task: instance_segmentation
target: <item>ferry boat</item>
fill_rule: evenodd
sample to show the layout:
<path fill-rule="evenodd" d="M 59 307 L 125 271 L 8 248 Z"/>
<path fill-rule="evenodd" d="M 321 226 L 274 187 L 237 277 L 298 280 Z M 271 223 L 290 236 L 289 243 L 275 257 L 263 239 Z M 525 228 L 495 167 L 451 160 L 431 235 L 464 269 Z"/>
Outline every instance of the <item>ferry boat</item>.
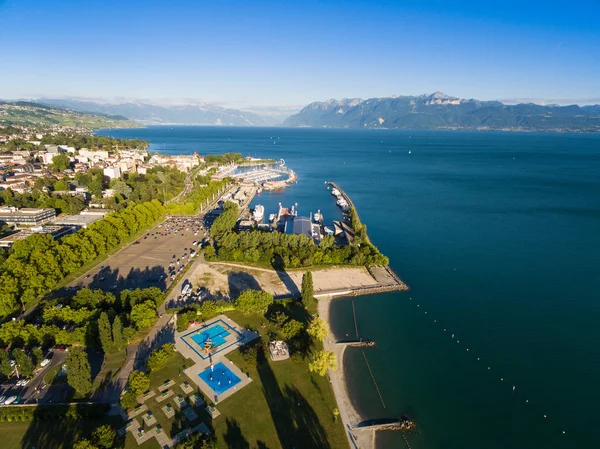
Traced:
<path fill-rule="evenodd" d="M 313 216 L 315 223 L 321 223 L 323 221 L 323 217 L 319 209 Z"/>
<path fill-rule="evenodd" d="M 253 215 L 253 219 L 258 223 L 262 222 L 262 221 L 264 217 L 264 206 L 259 204 L 254 207 Z"/>

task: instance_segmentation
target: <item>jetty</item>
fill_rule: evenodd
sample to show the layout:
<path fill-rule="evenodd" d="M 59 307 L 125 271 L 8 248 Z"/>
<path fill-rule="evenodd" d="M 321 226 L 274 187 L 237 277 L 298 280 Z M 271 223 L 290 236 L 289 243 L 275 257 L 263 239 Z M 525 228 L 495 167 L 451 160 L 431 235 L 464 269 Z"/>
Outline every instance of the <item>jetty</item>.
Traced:
<path fill-rule="evenodd" d="M 372 340 L 367 340 L 359 339 L 361 340 L 341 341 L 336 342 L 336 345 L 340 346 L 338 345 L 349 347 L 355 347 L 359 348 L 366 347 L 374 347 L 376 346 L 376 342 Z"/>
<path fill-rule="evenodd" d="M 386 420 L 370 421 L 364 422 L 357 425 L 353 427 L 353 430 L 358 431 L 400 431 L 404 432 L 411 431 L 416 429 L 416 423 L 408 418 L 404 418 L 400 419 Z"/>

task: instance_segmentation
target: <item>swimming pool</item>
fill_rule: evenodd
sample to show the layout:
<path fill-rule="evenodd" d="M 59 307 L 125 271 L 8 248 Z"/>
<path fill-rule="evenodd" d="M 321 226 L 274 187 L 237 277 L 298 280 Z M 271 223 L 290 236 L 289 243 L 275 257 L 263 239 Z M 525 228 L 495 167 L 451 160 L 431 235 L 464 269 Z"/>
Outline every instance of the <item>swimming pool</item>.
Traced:
<path fill-rule="evenodd" d="M 219 361 L 213 368 L 209 367 L 197 375 L 216 393 L 222 394 L 241 382 L 240 378 L 235 375 L 226 365 Z"/>
<path fill-rule="evenodd" d="M 231 334 L 219 324 L 214 324 L 216 325 L 211 326 L 205 330 L 200 330 L 193 334 L 191 338 L 201 349 L 205 347 L 206 341 L 210 339 L 213 348 L 216 348 L 227 342 L 226 341 L 226 337 Z"/>

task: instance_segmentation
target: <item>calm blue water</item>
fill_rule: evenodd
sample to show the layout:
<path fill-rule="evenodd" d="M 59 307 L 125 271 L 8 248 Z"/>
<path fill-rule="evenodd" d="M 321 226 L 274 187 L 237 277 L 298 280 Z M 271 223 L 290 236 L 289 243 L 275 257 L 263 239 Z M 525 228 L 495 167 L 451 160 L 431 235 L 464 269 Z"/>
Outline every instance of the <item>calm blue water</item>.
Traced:
<path fill-rule="evenodd" d="M 222 394 L 235 386 L 241 381 L 228 367 L 221 362 L 220 362 L 215 365 L 212 371 L 210 367 L 200 373 L 199 376 L 205 382 L 218 394 Z"/>
<path fill-rule="evenodd" d="M 359 409 L 367 418 L 392 417 L 407 413 L 417 419 L 421 433 L 407 437 L 414 449 L 600 448 L 600 434 L 595 430 L 600 419 L 600 231 L 600 137 L 590 135 L 432 132 L 192 127 L 154 128 L 109 131 L 113 136 L 146 138 L 152 142 L 151 149 L 167 153 L 219 153 L 234 151 L 258 157 L 283 158 L 299 175 L 298 183 L 282 193 L 263 193 L 259 200 L 269 214 L 281 202 L 288 206 L 296 202 L 302 215 L 321 209 L 329 222 L 339 213 L 323 181 L 334 180 L 352 197 L 374 243 L 390 258 L 392 267 L 411 286 L 410 292 L 356 298 L 359 334 L 377 341 L 377 347 L 365 351 L 385 403 L 381 404 L 360 350 L 347 351 L 347 378 Z M 354 334 L 351 300 L 339 300 L 333 305 L 334 331 L 339 335 Z M 392 433 L 378 437 L 378 446 L 387 449 L 407 447 L 400 436 Z"/>
<path fill-rule="evenodd" d="M 226 337 L 231 334 L 223 328 L 220 324 L 216 324 L 201 332 L 193 334 L 191 338 L 194 342 L 200 346 L 200 348 L 204 348 L 205 344 L 209 339 L 212 344 L 212 347 L 216 348 L 225 343 L 226 341 Z"/>

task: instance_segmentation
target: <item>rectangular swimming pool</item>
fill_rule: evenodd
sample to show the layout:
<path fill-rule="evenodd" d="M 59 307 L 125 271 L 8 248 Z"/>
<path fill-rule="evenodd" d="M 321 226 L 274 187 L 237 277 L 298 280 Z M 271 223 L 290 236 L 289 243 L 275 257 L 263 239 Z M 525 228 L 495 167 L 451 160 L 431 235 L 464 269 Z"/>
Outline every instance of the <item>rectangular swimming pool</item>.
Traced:
<path fill-rule="evenodd" d="M 240 378 L 233 373 L 226 365 L 219 361 L 213 368 L 209 367 L 200 373 L 199 376 L 215 393 L 222 394 L 241 382 Z"/>
<path fill-rule="evenodd" d="M 226 342 L 226 337 L 231 334 L 219 324 L 214 324 L 216 325 L 211 326 L 205 330 L 199 330 L 190 337 L 202 350 L 205 346 L 205 344 L 209 339 L 212 344 L 212 348 L 216 348 L 220 346 Z"/>

